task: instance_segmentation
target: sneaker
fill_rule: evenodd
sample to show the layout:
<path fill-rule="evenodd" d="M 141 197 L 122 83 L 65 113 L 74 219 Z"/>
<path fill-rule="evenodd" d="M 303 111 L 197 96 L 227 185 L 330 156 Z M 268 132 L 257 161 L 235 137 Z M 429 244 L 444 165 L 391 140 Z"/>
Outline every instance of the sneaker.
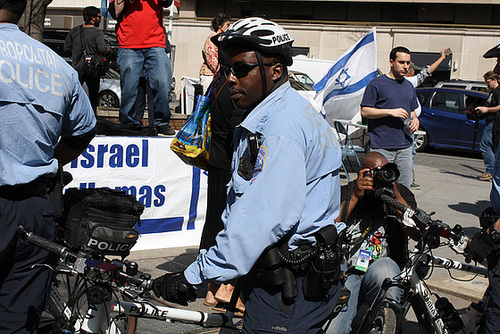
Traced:
<path fill-rule="evenodd" d="M 479 180 L 484 181 L 491 181 L 492 179 L 492 175 L 489 173 L 486 172 L 482 174 L 477 177 Z"/>
<path fill-rule="evenodd" d="M 161 135 L 175 135 L 175 130 L 171 128 L 167 123 L 166 125 L 158 126 L 157 125 L 158 134 Z"/>
<path fill-rule="evenodd" d="M 410 186 L 410 189 L 415 190 L 420 190 L 421 188 L 421 186 L 417 184 L 413 181 L 412 182 Z"/>

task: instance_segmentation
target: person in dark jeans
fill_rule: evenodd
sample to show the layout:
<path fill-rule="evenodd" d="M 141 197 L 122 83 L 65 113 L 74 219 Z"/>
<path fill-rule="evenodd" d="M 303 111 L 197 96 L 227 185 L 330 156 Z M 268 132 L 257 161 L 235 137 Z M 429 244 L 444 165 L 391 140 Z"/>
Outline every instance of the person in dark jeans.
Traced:
<path fill-rule="evenodd" d="M 495 154 L 494 145 L 492 137 L 493 127 L 497 112 L 500 110 L 500 87 L 498 81 L 498 75 L 492 71 L 489 71 L 483 75 L 484 80 L 486 84 L 491 91 L 485 106 L 480 106 L 476 108 L 476 111 L 484 114 L 487 126 L 483 129 L 483 135 L 482 135 L 479 148 L 480 148 L 486 169 L 485 173 L 478 176 L 478 179 L 484 181 L 491 181 L 494 169 L 495 161 Z"/>
<path fill-rule="evenodd" d="M 120 70 L 121 101 L 120 110 L 120 123 L 130 125 L 140 125 L 135 114 L 134 105 L 137 98 L 138 86 L 141 73 L 145 75 L 154 93 L 155 115 L 155 125 L 160 135 L 175 135 L 175 130 L 170 127 L 171 114 L 169 104 L 169 95 L 172 83 L 172 75 L 171 62 L 165 50 L 166 45 L 165 32 L 163 24 L 163 8 L 169 8 L 173 0 L 131 0 L 119 1 L 111 0 L 109 7 L 110 15 L 118 22 L 116 31 L 119 49 L 117 64 Z"/>
<path fill-rule="evenodd" d="M 142 75 L 139 81 L 137 98 L 134 107 L 136 120 L 138 121 L 141 126 L 143 126 L 143 122 L 142 122 L 147 102 L 148 112 L 148 126 L 154 126 L 154 97 L 152 89 L 149 84 L 147 79 Z"/>
<path fill-rule="evenodd" d="M 84 7 L 83 15 L 84 24 L 73 28 L 68 34 L 64 43 L 64 52 L 72 52 L 72 64 L 79 74 L 79 79 L 81 84 L 86 83 L 87 85 L 89 98 L 94 112 L 97 112 L 98 97 L 101 77 L 85 73 L 85 68 L 84 63 L 85 59 L 84 52 L 89 56 L 97 54 L 102 54 L 107 56 L 111 54 L 111 50 L 106 44 L 103 32 L 98 28 L 101 21 L 100 10 L 94 6 Z"/>

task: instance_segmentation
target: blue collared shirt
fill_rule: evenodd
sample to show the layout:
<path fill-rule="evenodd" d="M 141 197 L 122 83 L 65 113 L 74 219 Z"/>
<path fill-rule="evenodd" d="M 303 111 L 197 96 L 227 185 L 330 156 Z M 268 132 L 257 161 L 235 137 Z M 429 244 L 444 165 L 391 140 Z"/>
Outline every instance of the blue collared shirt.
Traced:
<path fill-rule="evenodd" d="M 223 216 L 225 229 L 218 234 L 215 245 L 207 251 L 202 250 L 196 260 L 185 271 L 186 279 L 193 284 L 199 284 L 206 280 L 224 282 L 247 274 L 263 251 L 277 242 L 290 232 L 289 248 L 293 249 L 302 244 L 314 244 L 315 240 L 313 234 L 326 225 L 333 224 L 339 213 L 340 205 L 340 189 L 339 170 L 341 163 L 341 152 L 331 128 L 306 99 L 303 98 L 286 82 L 262 101 L 235 130 L 235 149 L 232 161 L 232 178 L 228 186 L 228 204 Z M 241 157 L 249 157 L 247 133 L 257 134 L 260 146 L 252 177 L 247 181 L 237 173 Z M 344 224 L 337 224 L 337 230 L 343 229 Z"/>
<path fill-rule="evenodd" d="M 11 185 L 27 183 L 42 175 L 53 174 L 57 171 L 58 163 L 54 156 L 54 148 L 61 136 L 67 137 L 83 135 L 95 127 L 96 121 L 93 111 L 87 96 L 79 82 L 77 72 L 51 49 L 22 32 L 15 24 L 1 23 L 0 28 L 0 185 Z"/>

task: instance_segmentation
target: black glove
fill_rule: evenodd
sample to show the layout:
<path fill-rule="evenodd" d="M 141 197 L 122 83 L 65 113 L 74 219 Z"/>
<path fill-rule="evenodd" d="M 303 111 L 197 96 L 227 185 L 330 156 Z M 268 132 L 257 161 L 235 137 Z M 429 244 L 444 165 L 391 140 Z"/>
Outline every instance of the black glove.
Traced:
<path fill-rule="evenodd" d="M 486 229 L 482 231 L 475 234 L 465 249 L 464 254 L 466 263 L 470 263 L 472 259 L 473 259 L 479 263 L 482 263 L 484 260 L 490 253 L 493 250 L 498 247 L 497 246 Z"/>
<path fill-rule="evenodd" d="M 177 272 L 179 273 L 167 274 L 153 280 L 152 288 L 154 293 L 157 297 L 161 297 L 168 301 L 177 303 L 186 306 L 188 305 L 188 302 L 192 302 L 196 300 L 196 292 L 194 288 L 187 280 L 183 272 Z"/>

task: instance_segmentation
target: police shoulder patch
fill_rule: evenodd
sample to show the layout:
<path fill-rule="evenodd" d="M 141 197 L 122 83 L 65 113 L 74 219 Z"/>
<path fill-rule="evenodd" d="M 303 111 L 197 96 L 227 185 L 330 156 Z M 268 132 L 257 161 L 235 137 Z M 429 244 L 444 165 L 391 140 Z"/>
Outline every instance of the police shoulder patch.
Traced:
<path fill-rule="evenodd" d="M 267 154 L 267 149 L 265 146 L 261 146 L 258 153 L 256 161 L 254 167 L 253 176 L 252 181 L 261 173 L 264 168 Z"/>

